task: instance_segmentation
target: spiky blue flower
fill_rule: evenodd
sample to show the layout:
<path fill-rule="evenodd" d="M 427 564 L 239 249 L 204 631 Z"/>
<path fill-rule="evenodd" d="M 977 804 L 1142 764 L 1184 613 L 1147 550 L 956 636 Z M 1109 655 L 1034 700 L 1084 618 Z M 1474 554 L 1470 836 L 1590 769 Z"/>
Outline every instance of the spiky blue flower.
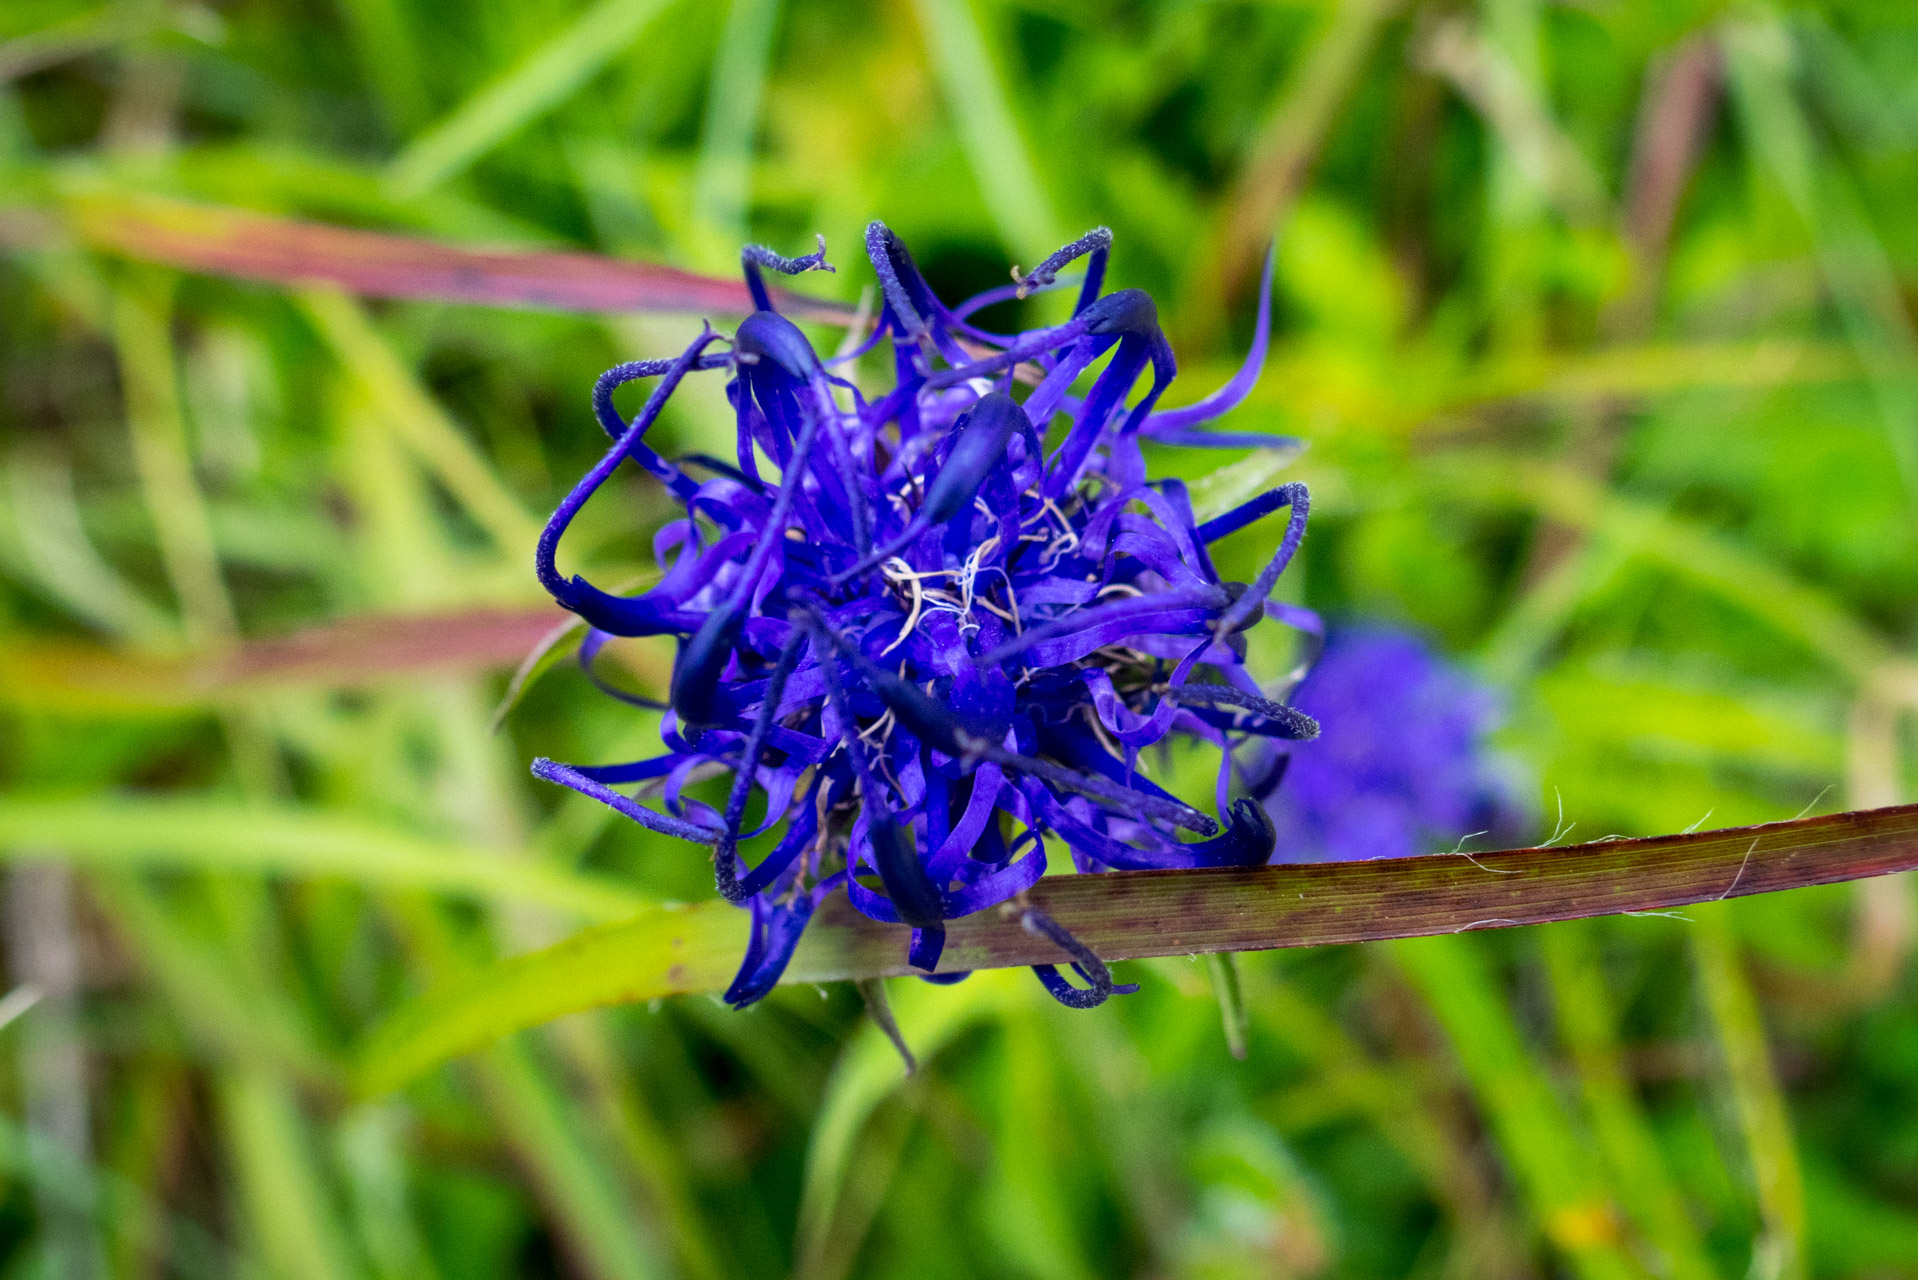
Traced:
<path fill-rule="evenodd" d="M 1375 625 L 1333 631 L 1296 695 L 1297 706 L 1326 723 L 1322 737 L 1286 749 L 1282 783 L 1268 802 L 1288 861 L 1341 861 L 1410 856 L 1449 848 L 1466 837 L 1489 836 L 1495 843 L 1519 837 L 1526 818 L 1486 739 L 1500 717 L 1496 697 L 1414 635 Z"/>
<path fill-rule="evenodd" d="M 1307 491 L 1289 484 L 1202 524 L 1178 480 L 1147 481 L 1140 441 L 1246 444 L 1199 428 L 1241 401 L 1258 377 L 1268 334 L 1269 260 L 1252 355 L 1232 381 L 1196 406 L 1156 409 L 1177 368 L 1150 298 L 1136 289 L 1101 293 L 1111 236 L 1101 228 L 1046 259 L 1029 275 L 950 308 L 934 295 L 898 238 L 875 222 L 865 241 L 884 298 L 874 333 L 856 355 L 889 343 L 894 384 L 869 401 L 774 306 L 761 272 L 825 269 L 824 251 L 791 260 L 752 246 L 741 261 L 757 310 L 726 341 L 708 328 L 676 359 L 621 365 L 599 379 L 592 403 L 614 446 L 562 502 L 539 543 L 538 574 L 556 599 L 592 626 L 581 656 L 587 667 L 608 636 L 672 634 L 680 641 L 662 733 L 665 755 L 622 765 L 578 767 L 536 761 L 537 775 L 596 797 L 652 830 L 713 847 L 718 891 L 753 911 L 752 943 L 727 1000 L 747 1005 L 774 986 L 818 904 L 840 891 L 866 916 L 911 927 L 910 963 L 936 974 L 948 921 L 1018 898 L 1047 870 L 1046 834 L 1068 846 L 1078 870 L 1260 864 L 1273 854 L 1273 826 L 1255 801 L 1228 802 L 1234 749 L 1249 740 L 1311 738 L 1313 720 L 1265 697 L 1243 665 L 1244 639 L 1305 533 Z M 557 570 L 557 546 L 580 506 L 628 459 L 660 479 L 686 510 L 654 540 L 664 576 L 651 591 L 624 598 Z M 665 459 L 644 444 L 647 431 L 684 377 L 724 368 L 737 423 L 737 459 Z M 1153 784 L 1134 768 L 1139 750 L 1178 733 L 1220 748 L 1216 820 Z M 1087 267 L 1070 320 L 1005 336 L 969 322 L 982 306 L 1055 286 L 1057 271 L 1080 257 Z M 1035 908 L 1024 908 L 1025 927 L 1058 943 L 1085 986 L 1040 965 L 1040 979 L 1064 1003 L 1087 1007 L 1120 990 L 1098 958 Z M 1280 511 L 1288 517 L 1272 559 L 1252 584 L 1222 581 L 1206 551 L 1208 542 Z M 685 794 L 688 783 L 717 766 L 735 777 L 723 811 Z M 613 388 L 642 376 L 661 379 L 630 424 L 611 405 Z M 612 789 L 636 781 L 659 794 L 663 812 Z M 742 843 L 772 832 L 772 848 L 748 866 Z M 764 797 L 757 823 L 745 821 L 755 791 Z M 1082 397 L 1072 388 L 1105 358 Z M 1057 423 L 1063 439 L 1049 452 L 1042 442 Z M 1149 389 L 1126 404 L 1149 370 Z"/>

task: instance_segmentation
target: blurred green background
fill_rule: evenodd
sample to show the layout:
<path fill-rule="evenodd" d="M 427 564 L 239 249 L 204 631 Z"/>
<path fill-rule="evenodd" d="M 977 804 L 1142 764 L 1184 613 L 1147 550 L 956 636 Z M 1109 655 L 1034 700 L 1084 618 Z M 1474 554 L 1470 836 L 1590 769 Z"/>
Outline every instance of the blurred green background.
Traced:
<path fill-rule="evenodd" d="M 1277 335 L 1262 386 L 1226 426 L 1301 435 L 1313 525 L 1289 590 L 1318 610 L 1420 628 L 1501 691 L 1544 836 L 1573 840 L 1752 822 L 1905 800 L 1918 511 L 1918 7 L 1857 1 L 1801 7 L 1572 0 L 1076 3 L 1065 0 L 212 0 L 6 0 L 0 18 L 0 798 L 9 994 L 0 1006 L 0 1268 L 15 1276 L 506 1277 L 1678 1277 L 1918 1277 L 1918 1035 L 1911 886 L 1897 878 L 1636 918 L 1242 959 L 1250 1053 L 1229 1055 L 1206 965 L 1177 959 L 1120 966 L 1144 991 L 1087 1014 L 1055 1008 L 1026 974 L 985 974 L 950 990 L 894 982 L 900 1018 L 928 1068 L 908 1083 L 848 989 L 788 988 L 744 1014 L 699 996 L 566 1018 L 371 1099 L 352 1088 L 358 1045 L 405 999 L 489 959 L 553 942 L 594 916 L 564 890 L 589 870 L 641 901 L 708 897 L 707 862 L 526 777 L 532 754 L 595 762 L 642 753 L 657 726 L 556 668 L 491 732 L 508 671 L 548 623 L 529 557 L 539 517 L 603 448 L 586 391 L 612 362 L 676 351 L 695 321 L 381 302 L 183 274 L 100 249 L 88 213 L 151 194 L 467 243 L 591 251 L 729 275 L 746 237 L 794 253 L 824 231 L 841 270 L 798 285 L 851 303 L 869 281 L 858 233 L 883 216 L 949 296 L 992 285 L 1093 224 L 1114 228 L 1113 283 L 1151 289 L 1182 361 L 1179 402 L 1228 377 L 1249 340 L 1260 248 L 1278 234 Z M 630 474 L 577 525 L 572 546 L 605 582 L 644 574 L 664 496 Z M 677 448 L 728 452 L 732 424 L 716 381 L 683 391 L 660 429 Z M 619 679 L 657 688 L 671 648 L 630 643 Z M 1161 449 L 1157 471 L 1197 478 L 1237 456 Z M 452 874 L 407 861 L 419 839 L 459 849 Z M 1267 550 L 1242 534 L 1220 567 Z"/>

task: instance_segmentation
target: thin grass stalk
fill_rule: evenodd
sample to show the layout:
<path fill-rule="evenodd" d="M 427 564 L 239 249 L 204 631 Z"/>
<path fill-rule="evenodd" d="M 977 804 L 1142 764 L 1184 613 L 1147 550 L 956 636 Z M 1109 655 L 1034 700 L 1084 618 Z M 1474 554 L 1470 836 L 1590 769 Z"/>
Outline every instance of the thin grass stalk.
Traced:
<path fill-rule="evenodd" d="M 1564 922 L 1538 934 L 1552 991 L 1557 1027 L 1575 1068 L 1592 1134 L 1622 1203 L 1655 1254 L 1657 1273 L 1678 1280 L 1714 1280 L 1716 1273 L 1625 1069 L 1617 1033 L 1617 1016 L 1601 970 L 1593 928 L 1585 922 Z"/>
<path fill-rule="evenodd" d="M 1393 955 L 1443 1027 L 1474 1098 L 1516 1180 L 1534 1220 L 1570 1268 L 1585 1280 L 1624 1280 L 1641 1274 L 1623 1243 L 1616 1216 L 1617 1192 L 1586 1154 L 1587 1148 L 1559 1105 L 1543 1067 L 1523 1040 L 1476 944 L 1469 938 L 1441 937 L 1396 942 Z"/>
<path fill-rule="evenodd" d="M 1722 905 L 1697 911 L 1690 930 L 1693 955 L 1707 1020 L 1722 1062 L 1749 1163 L 1762 1229 L 1753 1246 L 1751 1272 L 1768 1280 L 1800 1280 L 1805 1274 L 1805 1191 L 1788 1106 L 1776 1074 L 1757 997 L 1749 983 L 1732 926 L 1731 908 Z"/>

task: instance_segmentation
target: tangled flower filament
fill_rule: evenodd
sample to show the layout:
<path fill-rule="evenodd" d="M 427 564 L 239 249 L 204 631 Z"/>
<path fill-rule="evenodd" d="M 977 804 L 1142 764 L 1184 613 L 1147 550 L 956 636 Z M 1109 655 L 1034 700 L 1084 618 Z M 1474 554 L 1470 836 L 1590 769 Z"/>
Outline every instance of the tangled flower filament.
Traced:
<path fill-rule="evenodd" d="M 1156 408 L 1177 367 L 1149 296 L 1135 289 L 1101 293 L 1111 234 L 1096 229 L 1006 286 L 949 308 L 934 295 L 898 238 L 875 222 L 865 241 L 884 298 L 873 335 L 845 360 L 890 343 L 894 385 L 870 401 L 776 309 L 762 273 L 825 269 L 824 252 L 790 259 L 750 246 L 741 261 L 756 306 L 725 348 L 708 327 L 675 359 L 618 365 L 597 382 L 593 407 L 614 444 L 559 506 L 538 544 L 538 574 L 554 598 L 591 626 L 580 656 L 587 668 L 609 636 L 674 635 L 679 641 L 660 757 L 590 768 L 536 760 L 535 774 L 593 796 L 654 831 L 713 847 L 718 891 L 753 914 L 748 953 L 725 999 L 743 1007 L 774 987 L 818 904 L 842 890 L 865 916 L 911 927 L 910 964 L 937 977 L 947 922 L 1022 897 L 1047 869 L 1047 835 L 1069 848 L 1076 870 L 1260 865 L 1274 854 L 1274 826 L 1260 802 L 1232 797 L 1234 751 L 1246 742 L 1311 738 L 1311 718 L 1266 696 L 1244 665 L 1246 638 L 1304 535 L 1309 496 L 1290 483 L 1201 524 L 1180 481 L 1146 479 L 1141 440 L 1238 445 L 1276 439 L 1211 433 L 1203 425 L 1241 402 L 1258 377 L 1269 330 L 1269 259 L 1252 354 L 1232 381 L 1190 408 Z M 660 479 L 686 511 L 655 538 L 663 578 L 640 596 L 618 596 L 556 569 L 557 546 L 578 509 L 629 459 Z M 662 458 L 644 438 L 681 381 L 705 369 L 725 369 L 737 426 L 737 459 Z M 1175 734 L 1219 748 L 1216 818 L 1189 805 L 1139 772 L 1139 751 Z M 1081 257 L 1087 265 L 1072 318 L 1058 325 L 1002 336 L 968 322 L 981 307 L 1057 285 L 1056 272 Z M 1085 1008 L 1121 991 L 1100 959 L 1044 912 L 1023 906 L 1024 927 L 1055 942 L 1080 981 L 1042 964 L 1037 976 L 1061 1002 Z M 1221 581 L 1207 544 L 1280 511 L 1287 518 L 1274 555 L 1251 583 Z M 615 387 L 645 376 L 660 380 L 630 424 L 612 406 Z M 686 793 L 717 767 L 734 775 L 723 811 Z M 657 786 L 664 813 L 613 789 L 633 781 Z M 741 845 L 770 832 L 773 847 L 748 866 Z M 1082 397 L 1072 389 L 1108 355 Z M 1126 404 L 1149 369 L 1148 390 Z"/>

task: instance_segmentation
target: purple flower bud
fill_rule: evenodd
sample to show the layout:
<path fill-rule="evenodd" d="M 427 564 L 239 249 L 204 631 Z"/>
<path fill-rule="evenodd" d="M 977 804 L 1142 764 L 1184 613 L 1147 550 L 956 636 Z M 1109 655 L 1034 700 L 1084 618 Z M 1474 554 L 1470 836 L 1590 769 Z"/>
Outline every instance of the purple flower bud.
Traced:
<path fill-rule="evenodd" d="M 1520 837 L 1527 820 L 1485 739 L 1499 718 L 1495 696 L 1412 635 L 1375 626 L 1332 632 L 1322 655 L 1297 691 L 1297 705 L 1324 723 L 1317 739 L 1291 747 L 1282 783 L 1268 803 L 1279 833 L 1283 861 L 1352 860 L 1411 856 L 1450 849 L 1463 838 L 1478 834 L 1500 844 Z"/>

